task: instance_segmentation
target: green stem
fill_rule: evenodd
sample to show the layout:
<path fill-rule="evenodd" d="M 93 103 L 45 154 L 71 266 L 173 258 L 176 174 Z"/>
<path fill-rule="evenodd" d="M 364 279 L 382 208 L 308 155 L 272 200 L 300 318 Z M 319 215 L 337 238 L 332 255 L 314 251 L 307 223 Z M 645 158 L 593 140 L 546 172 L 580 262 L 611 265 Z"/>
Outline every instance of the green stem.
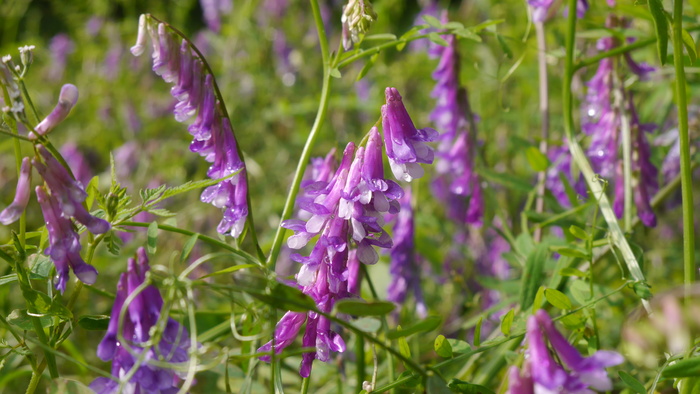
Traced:
<path fill-rule="evenodd" d="M 286 229 L 281 227 L 281 223 L 291 217 L 296 199 L 303 176 L 311 156 L 311 153 L 319 134 L 320 129 L 325 119 L 329 102 L 331 79 L 330 73 L 331 69 L 329 48 L 327 39 L 317 0 L 310 0 L 320 43 L 323 61 L 323 78 L 321 96 L 317 114 L 299 160 L 292 184 L 285 203 L 281 219 L 274 238 L 271 250 L 266 263 L 269 269 L 273 272 L 280 251 Z"/>
<path fill-rule="evenodd" d="M 690 286 L 695 280 L 694 219 L 693 205 L 692 176 L 690 162 L 689 135 L 687 106 L 686 83 L 683 54 L 682 32 L 683 0 L 675 0 L 673 12 L 673 32 L 672 36 L 674 65 L 676 78 L 676 102 L 678 110 L 680 153 L 681 183 L 683 221 L 684 278 L 684 283 L 686 287 L 686 297 L 690 297 Z"/>
<path fill-rule="evenodd" d="M 29 138 L 15 133 L 9 132 L 5 130 L 0 128 L 0 134 L 6 135 L 15 139 L 20 140 L 31 142 L 35 142 L 33 140 L 29 139 Z"/>
<path fill-rule="evenodd" d="M 581 171 L 594 198 L 598 200 L 599 207 L 607 223 L 612 241 L 619 249 L 626 265 L 632 277 L 637 281 L 644 281 L 644 275 L 635 256 L 626 239 L 609 202 L 605 191 L 587 159 L 574 134 L 573 102 L 571 88 L 573 77 L 575 71 L 573 62 L 577 20 L 576 13 L 570 12 L 568 18 L 568 27 L 566 37 L 566 47 L 565 68 L 563 86 L 563 112 L 565 132 L 572 157 Z M 569 10 L 576 9 L 577 0 L 569 0 Z M 642 300 L 644 307 L 649 311 L 649 306 L 647 300 Z"/>
<path fill-rule="evenodd" d="M 620 116 L 622 140 L 623 164 L 624 209 L 623 213 L 624 225 L 624 229 L 625 233 L 629 233 L 632 228 L 633 213 L 632 196 L 632 147 L 631 138 L 630 119 L 625 111 L 622 82 L 617 78 L 618 85 L 615 89 L 615 99 L 616 103 L 615 107 L 619 112 Z"/>
<path fill-rule="evenodd" d="M 355 392 L 359 393 L 362 389 L 363 383 L 366 379 L 365 368 L 365 344 L 363 338 L 358 336 L 356 339 L 356 348 L 355 346 L 356 354 L 356 374 L 357 386 Z"/>
<path fill-rule="evenodd" d="M 359 52 L 344 59 L 337 64 L 337 68 L 339 69 L 343 68 L 352 63 L 362 58 L 366 57 L 371 56 L 380 52 L 385 49 L 392 48 L 418 39 L 427 38 L 430 34 L 425 34 L 421 35 L 417 35 L 406 38 L 402 38 L 392 41 L 390 41 L 380 45 L 372 47 L 366 50 L 360 50 Z"/>
<path fill-rule="evenodd" d="M 29 384 L 25 393 L 26 394 L 32 394 L 35 392 L 39 382 L 42 374 L 37 372 L 38 371 L 33 371 Z"/>
<path fill-rule="evenodd" d="M 300 394 L 307 394 L 308 392 L 310 380 L 309 378 L 302 378 L 302 383 L 301 387 Z"/>

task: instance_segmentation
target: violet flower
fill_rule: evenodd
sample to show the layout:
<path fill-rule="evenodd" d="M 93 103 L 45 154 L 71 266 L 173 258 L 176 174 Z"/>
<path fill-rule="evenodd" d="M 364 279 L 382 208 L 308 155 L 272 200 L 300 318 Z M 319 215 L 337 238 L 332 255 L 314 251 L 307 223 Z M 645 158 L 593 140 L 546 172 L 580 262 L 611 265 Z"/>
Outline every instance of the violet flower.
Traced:
<path fill-rule="evenodd" d="M 0 222 L 4 225 L 8 225 L 18 220 L 26 208 L 29 200 L 30 195 L 31 175 L 32 169 L 29 158 L 25 157 L 22 161 L 20 172 L 17 184 L 15 196 L 12 203 L 1 212 L 0 213 Z"/>
<path fill-rule="evenodd" d="M 564 392 L 574 394 L 584 394 L 593 393 L 592 389 L 600 391 L 608 391 L 612 389 L 612 382 L 604 369 L 624 362 L 623 356 L 615 352 L 601 350 L 588 357 L 583 357 L 566 339 L 555 327 L 549 315 L 543 310 L 539 310 L 528 319 L 526 336 L 529 346 L 529 357 L 525 362 L 523 374 L 517 374 L 511 368 L 511 386 L 509 393 L 516 394 L 533 392 Z M 567 367 L 569 371 L 555 361 L 546 344 L 545 338 L 547 338 L 553 350 Z M 527 386 L 533 383 L 532 390 Z"/>
<path fill-rule="evenodd" d="M 436 140 L 438 134 L 433 128 L 416 129 L 404 105 L 397 89 L 388 87 L 385 92 L 386 104 L 382 106 L 382 125 L 384 130 L 386 150 L 392 171 L 397 179 L 409 182 L 416 178 L 422 177 L 424 172 L 419 163 L 433 163 L 434 153 L 432 148 L 424 143 Z"/>
<path fill-rule="evenodd" d="M 75 44 L 68 35 L 64 33 L 61 33 L 56 35 L 50 40 L 49 49 L 52 59 L 49 75 L 49 78 L 54 81 L 62 79 L 66 64 L 68 55 L 75 51 Z"/>
<path fill-rule="evenodd" d="M 60 152 L 69 166 L 77 181 L 85 188 L 93 177 L 91 167 L 87 159 L 83 154 L 75 143 L 70 142 L 65 144 L 60 148 Z"/>
<path fill-rule="evenodd" d="M 440 143 L 438 147 L 436 169 L 440 175 L 432 185 L 436 195 L 447 204 L 450 217 L 458 221 L 477 226 L 482 224 L 484 206 L 480 180 L 474 169 L 474 153 L 476 146 L 475 130 L 470 129 L 469 116 L 476 116 L 470 113 L 466 90 L 460 87 L 459 76 L 459 57 L 456 46 L 456 39 L 453 35 L 445 37 L 449 44 L 447 47 L 436 47 L 434 52 L 441 57 L 438 66 L 433 74 L 436 84 L 431 95 L 437 102 L 430 118 L 442 133 L 439 137 Z M 447 13 L 443 12 L 443 22 L 447 22 Z"/>
<path fill-rule="evenodd" d="M 415 230 L 414 215 L 411 203 L 411 193 L 410 188 L 405 188 L 403 196 L 400 200 L 401 208 L 395 219 L 393 237 L 394 243 L 390 251 L 391 261 L 389 270 L 392 278 L 387 291 L 387 299 L 399 305 L 404 303 L 409 292 L 413 293 L 416 300 L 416 312 L 419 317 L 424 319 L 427 315 L 427 311 L 423 297 L 420 280 L 420 268 L 418 262 L 418 258 L 415 248 Z"/>
<path fill-rule="evenodd" d="M 171 93 L 178 101 L 174 110 L 175 119 L 179 122 L 185 122 L 196 114 L 196 118 L 187 129 L 193 137 L 190 149 L 212 164 L 207 173 L 210 178 L 215 179 L 229 176 L 231 177 L 204 190 L 200 199 L 224 210 L 223 217 L 217 228 L 217 232 L 237 237 L 241 235 L 248 215 L 247 192 L 247 177 L 244 163 L 239 153 L 236 139 L 229 119 L 224 116 L 223 105 L 215 95 L 215 81 L 202 60 L 184 38 L 179 44 L 174 36 L 163 23 L 157 24 L 145 15 L 141 15 L 139 22 L 139 31 L 136 45 L 131 48 L 131 52 L 137 56 L 143 53 L 147 34 L 151 37 L 153 49 L 153 70 L 166 81 L 175 85 L 171 89 Z"/>
<path fill-rule="evenodd" d="M 57 104 L 50 114 L 37 125 L 34 130 L 38 135 L 45 135 L 58 124 L 64 120 L 68 115 L 78 99 L 78 90 L 76 86 L 71 84 L 66 84 L 62 86 Z M 31 133 L 29 138 L 36 138 L 36 136 Z"/>
<path fill-rule="evenodd" d="M 49 236 L 49 246 L 44 252 L 53 262 L 57 272 L 55 288 L 64 293 L 69 274 L 71 268 L 75 274 L 83 283 L 94 284 L 98 273 L 96 269 L 84 262 L 80 254 L 81 247 L 78 236 L 69 218 L 65 216 L 60 203 L 53 195 L 49 195 L 45 187 L 37 186 L 36 191 L 38 201 L 42 210 Z"/>
<path fill-rule="evenodd" d="M 217 33 L 220 32 L 221 26 L 221 19 L 222 15 L 227 15 L 231 13 L 233 9 L 233 4 L 231 0 L 199 0 L 202 9 L 205 21 L 209 29 Z"/>
<path fill-rule="evenodd" d="M 564 140 L 561 146 L 551 146 L 548 151 L 548 155 L 551 165 L 546 172 L 545 181 L 545 187 L 552 192 L 553 195 L 562 207 L 570 208 L 571 204 L 564 183 L 560 177 L 562 176 L 568 181 L 569 185 L 574 186 L 575 182 L 571 173 L 571 169 L 572 157 L 569 151 L 567 142 Z"/>
<path fill-rule="evenodd" d="M 160 313 L 163 306 L 163 300 L 158 289 L 154 285 L 143 286 L 146 282 L 146 274 L 150 269 L 146 253 L 142 247 L 137 250 L 137 259 L 130 258 L 128 262 L 128 270 L 120 276 L 107 332 L 97 348 L 97 356 L 104 361 L 112 360 L 112 375 L 117 379 L 122 379 L 135 365 L 141 356 L 143 360 L 129 381 L 124 384 L 123 390 L 130 392 L 174 392 L 178 390 L 177 384 L 181 377 L 178 372 L 150 364 L 151 360 L 174 363 L 184 363 L 189 360 L 190 340 L 187 329 L 171 318 L 168 319 L 159 342 L 154 344 L 145 345 L 151 340 L 152 330 L 160 318 Z M 119 382 L 109 378 L 102 377 L 95 379 L 89 387 L 99 394 L 115 393 L 120 392 Z"/>

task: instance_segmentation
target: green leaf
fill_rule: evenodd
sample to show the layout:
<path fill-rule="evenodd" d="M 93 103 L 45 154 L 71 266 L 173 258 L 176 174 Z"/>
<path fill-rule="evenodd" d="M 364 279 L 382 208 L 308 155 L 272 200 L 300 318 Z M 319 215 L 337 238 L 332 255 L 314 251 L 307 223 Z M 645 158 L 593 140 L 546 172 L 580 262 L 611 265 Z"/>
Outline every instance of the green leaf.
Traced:
<path fill-rule="evenodd" d="M 560 255 L 574 258 L 578 258 L 586 260 L 590 260 L 591 256 L 588 252 L 573 245 L 568 246 L 551 246 L 552 251 L 560 254 Z"/>
<path fill-rule="evenodd" d="M 454 35 L 460 38 L 468 39 L 477 42 L 482 42 L 482 38 L 476 33 L 473 30 L 464 28 L 466 29 L 461 29 L 453 31 Z"/>
<path fill-rule="evenodd" d="M 195 233 L 187 240 L 183 248 L 183 250 L 180 256 L 180 262 L 182 263 L 186 261 L 191 253 L 199 237 L 199 233 Z"/>
<path fill-rule="evenodd" d="M 541 243 L 535 247 L 535 250 L 528 255 L 524 271 L 522 275 L 520 293 L 519 298 L 522 311 L 529 308 L 533 303 L 538 289 L 544 280 L 544 266 L 549 254 L 549 248 L 547 244 Z"/>
<path fill-rule="evenodd" d="M 500 327 L 501 331 L 506 337 L 510 335 L 512 325 L 514 317 L 514 310 L 510 309 L 504 316 L 501 322 L 501 326 Z"/>
<path fill-rule="evenodd" d="M 589 238 L 589 234 L 586 231 L 579 227 L 575 225 L 571 225 L 569 228 L 569 232 L 575 237 L 582 240 L 586 240 Z"/>
<path fill-rule="evenodd" d="M 481 342 L 481 329 L 483 321 L 483 317 L 484 316 L 480 317 L 474 329 L 473 343 L 475 347 L 479 347 Z"/>
<path fill-rule="evenodd" d="M 363 317 L 352 322 L 352 325 L 364 332 L 370 333 L 374 333 L 378 331 L 381 327 L 381 321 L 373 317 Z"/>
<path fill-rule="evenodd" d="M 695 64 L 697 60 L 697 54 L 696 45 L 694 41 L 692 36 L 684 29 L 682 29 L 682 42 L 689 56 L 691 61 L 691 65 Z"/>
<path fill-rule="evenodd" d="M 635 282 L 632 286 L 635 293 L 636 294 L 641 298 L 647 300 L 649 300 L 652 296 L 651 289 L 650 291 L 651 287 L 647 282 L 641 281 L 637 281 L 639 282 Z"/>
<path fill-rule="evenodd" d="M 572 309 L 572 305 L 571 302 L 567 296 L 559 290 L 549 288 L 544 290 L 544 295 L 549 303 L 559 309 L 566 310 Z"/>
<path fill-rule="evenodd" d="M 454 392 L 466 394 L 496 394 L 492 390 L 488 388 L 481 385 L 469 383 L 458 379 L 453 378 L 448 382 L 447 387 Z"/>
<path fill-rule="evenodd" d="M 387 333 L 387 338 L 390 339 L 396 339 L 396 338 L 409 336 L 417 333 L 433 331 L 439 327 L 442 321 L 441 317 L 437 316 L 430 316 L 425 319 L 409 326 L 405 328 L 400 331 L 396 330 L 392 330 Z"/>
<path fill-rule="evenodd" d="M 666 60 L 668 41 L 668 21 L 661 0 L 648 0 L 648 7 L 652 16 L 657 39 L 657 51 L 661 64 L 664 65 Z"/>
<path fill-rule="evenodd" d="M 547 289 L 543 286 L 540 286 L 537 291 L 533 304 L 532 314 L 533 313 L 534 314 L 537 310 L 541 308 L 543 303 L 544 297 L 544 291 Z"/>
<path fill-rule="evenodd" d="M 426 27 L 423 25 L 418 25 L 420 26 L 415 26 L 403 34 L 400 38 L 400 40 L 406 40 L 411 37 L 415 35 L 421 30 Z M 398 51 L 402 51 L 405 47 L 408 41 L 403 41 L 396 47 Z"/>
<path fill-rule="evenodd" d="M 402 337 L 398 339 L 399 351 L 401 355 L 405 357 L 410 359 L 411 357 L 411 353 L 410 348 L 407 341 L 405 337 Z"/>
<path fill-rule="evenodd" d="M 12 283 L 18 280 L 17 275 L 13 273 L 14 274 L 11 274 L 3 276 L 0 277 L 0 286 L 10 283 Z"/>
<path fill-rule="evenodd" d="M 390 41 L 397 40 L 397 36 L 393 34 L 387 33 L 383 33 L 385 34 L 377 34 L 367 35 L 363 37 L 363 41 L 373 41 L 371 40 L 380 41 L 385 40 Z"/>
<path fill-rule="evenodd" d="M 590 286 L 585 281 L 578 279 L 580 280 L 575 280 L 569 285 L 569 290 L 573 297 L 578 303 L 582 305 L 587 303 L 591 299 L 592 295 L 590 290 Z"/>
<path fill-rule="evenodd" d="M 681 360 L 672 365 L 665 368 L 662 372 L 661 376 L 665 378 L 675 378 L 694 377 L 700 375 L 700 357 L 695 357 L 689 359 Z"/>
<path fill-rule="evenodd" d="M 238 271 L 238 270 L 256 267 L 258 266 L 254 264 L 240 264 L 242 265 L 237 265 L 212 273 L 205 275 L 198 279 L 203 279 L 215 276 L 217 276 L 221 275 Z"/>
<path fill-rule="evenodd" d="M 436 44 L 444 47 L 448 47 L 449 45 L 448 41 L 441 37 L 438 33 L 434 32 L 430 33 L 429 32 L 428 38 L 430 41 Z"/>
<path fill-rule="evenodd" d="M 448 338 L 447 340 L 451 347 L 453 353 L 465 353 L 471 351 L 471 346 L 465 341 L 457 339 Z"/>
<path fill-rule="evenodd" d="M 28 309 L 33 313 L 37 314 L 41 314 L 48 313 L 50 309 L 52 301 L 50 297 L 46 294 L 29 288 L 26 288 L 22 290 L 23 296 L 28 305 Z"/>
<path fill-rule="evenodd" d="M 356 79 L 356 81 L 358 81 L 362 79 L 369 71 L 373 66 L 378 58 L 379 54 L 380 53 L 378 53 L 374 55 L 370 57 L 370 58 L 360 71 Z"/>
<path fill-rule="evenodd" d="M 505 19 L 499 19 L 495 20 L 487 20 L 474 26 L 470 27 L 470 30 L 473 30 L 474 32 L 478 32 L 488 27 L 499 24 L 505 22 Z"/>
<path fill-rule="evenodd" d="M 447 23 L 442 26 L 447 29 L 455 30 L 460 29 L 464 29 L 464 25 L 462 23 L 455 21 L 451 21 Z"/>
<path fill-rule="evenodd" d="M 51 271 L 53 267 L 53 263 L 49 257 L 39 253 L 31 255 L 28 258 L 30 266 L 30 271 L 29 275 L 30 279 L 41 279 L 45 280 L 49 278 Z"/>
<path fill-rule="evenodd" d="M 434 347 L 435 351 L 440 357 L 447 358 L 451 358 L 453 354 L 451 345 L 450 344 L 443 335 L 438 335 L 434 342 Z"/>
<path fill-rule="evenodd" d="M 440 29 L 444 27 L 440 20 L 433 16 L 429 15 L 424 15 L 423 18 L 427 24 L 434 28 Z"/>
<path fill-rule="evenodd" d="M 341 74 L 338 68 L 333 68 L 330 72 L 330 76 L 334 78 L 341 78 L 342 75 Z"/>
<path fill-rule="evenodd" d="M 512 59 L 513 57 L 513 53 L 503 36 L 500 36 L 502 35 L 496 33 L 496 37 L 499 44 L 502 50 L 508 59 Z"/>
<path fill-rule="evenodd" d="M 28 331 L 34 331 L 34 326 L 32 322 L 31 318 L 27 313 L 27 309 L 15 309 L 7 316 L 7 320 L 9 323 L 17 326 L 23 330 Z M 52 326 L 53 320 L 49 315 L 43 315 L 39 317 L 41 325 L 45 328 Z"/>
<path fill-rule="evenodd" d="M 147 232 L 147 249 L 149 254 L 155 254 L 157 249 L 158 225 L 157 221 L 153 221 L 148 227 Z"/>
<path fill-rule="evenodd" d="M 631 389 L 638 394 L 646 394 L 647 391 L 644 385 L 635 378 L 628 373 L 624 371 L 618 371 L 618 374 L 621 380 Z"/>
<path fill-rule="evenodd" d="M 86 330 L 103 331 L 107 330 L 109 324 L 110 316 L 104 315 L 86 315 L 78 317 L 78 325 Z"/>
<path fill-rule="evenodd" d="M 584 327 L 587 319 L 580 310 L 578 312 L 568 315 L 563 316 L 560 321 L 567 329 L 572 330 L 576 330 L 580 329 Z"/>
<path fill-rule="evenodd" d="M 357 316 L 380 316 L 385 315 L 391 312 L 395 309 L 395 305 L 391 302 L 375 301 L 377 302 L 368 302 L 356 299 L 343 299 L 335 303 L 334 308 L 335 314 L 340 313 Z"/>
<path fill-rule="evenodd" d="M 528 147 L 526 150 L 526 157 L 532 169 L 537 172 L 541 172 L 547 170 L 549 164 L 549 160 L 547 158 L 540 150 L 535 147 Z"/>
<path fill-rule="evenodd" d="M 204 188 L 215 185 L 225 180 L 233 177 L 240 173 L 243 169 L 240 169 L 224 177 L 216 179 L 207 179 L 195 181 L 190 181 L 182 185 L 167 189 L 163 191 L 162 196 L 155 200 L 150 205 L 154 204 L 161 201 L 179 194 L 185 193 L 194 190 Z"/>
<path fill-rule="evenodd" d="M 400 386 L 403 387 L 416 387 L 421 381 L 421 376 L 413 373 L 412 371 L 404 371 L 399 375 L 398 379 L 400 380 L 404 378 L 409 378 Z"/>
<path fill-rule="evenodd" d="M 147 208 L 146 211 L 147 212 L 160 217 L 171 217 L 176 216 L 176 214 L 166 209 L 158 208 Z"/>
<path fill-rule="evenodd" d="M 89 182 L 85 189 L 88 195 L 86 199 L 86 206 L 88 207 L 88 211 L 92 206 L 99 193 L 98 187 L 99 183 L 99 176 L 94 176 Z"/>
<path fill-rule="evenodd" d="M 566 276 L 571 277 L 576 276 L 581 278 L 585 278 L 589 275 L 575 268 L 569 267 L 565 267 L 559 271 L 561 276 Z"/>

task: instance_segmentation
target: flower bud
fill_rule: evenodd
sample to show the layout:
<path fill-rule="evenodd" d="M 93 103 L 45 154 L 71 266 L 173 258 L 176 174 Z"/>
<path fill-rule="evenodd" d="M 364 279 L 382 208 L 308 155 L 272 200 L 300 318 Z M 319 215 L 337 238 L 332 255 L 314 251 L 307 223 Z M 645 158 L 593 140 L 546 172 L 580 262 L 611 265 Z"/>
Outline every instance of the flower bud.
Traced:
<path fill-rule="evenodd" d="M 72 108 L 78 100 L 78 90 L 76 86 L 71 84 L 65 84 L 61 89 L 58 102 L 56 106 L 50 114 L 36 126 L 35 131 L 40 135 L 44 135 L 47 133 L 66 118 Z"/>

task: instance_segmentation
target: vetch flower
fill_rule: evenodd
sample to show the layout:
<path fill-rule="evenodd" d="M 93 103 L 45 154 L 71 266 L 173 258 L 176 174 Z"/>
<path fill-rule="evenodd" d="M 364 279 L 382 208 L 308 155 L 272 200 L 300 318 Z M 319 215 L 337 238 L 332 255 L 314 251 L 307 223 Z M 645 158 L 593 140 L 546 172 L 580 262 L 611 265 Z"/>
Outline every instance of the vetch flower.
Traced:
<path fill-rule="evenodd" d="M 19 178 L 18 179 L 15 196 L 12 203 L 1 212 L 0 213 L 0 222 L 4 225 L 8 225 L 18 220 L 26 208 L 30 196 L 31 174 L 31 166 L 29 157 L 25 157 L 22 161 Z"/>
<path fill-rule="evenodd" d="M 393 228 L 393 245 L 390 251 L 391 260 L 389 270 L 392 278 L 387 291 L 387 299 L 399 305 L 404 303 L 409 292 L 414 294 L 416 302 L 416 314 L 423 319 L 428 314 L 423 297 L 420 280 L 420 270 L 417 253 L 415 249 L 415 223 L 413 210 L 411 204 L 411 188 L 405 188 L 403 196 L 400 200 L 401 210 L 396 216 Z"/>
<path fill-rule="evenodd" d="M 248 214 L 247 191 L 247 177 L 245 168 L 230 121 L 225 115 L 225 110 L 216 93 L 215 81 L 205 64 L 187 40 L 177 41 L 179 37 L 172 33 L 164 23 L 157 23 L 145 15 L 141 15 L 139 22 L 139 30 L 136 44 L 130 50 L 136 57 L 144 52 L 147 36 L 150 36 L 153 49 L 153 70 L 167 82 L 175 84 L 171 89 L 171 95 L 178 100 L 174 110 L 175 119 L 179 122 L 185 122 L 196 114 L 195 120 L 189 125 L 188 130 L 193 137 L 190 149 L 212 164 L 206 174 L 213 179 L 231 177 L 204 190 L 200 199 L 224 210 L 223 217 L 217 228 L 217 232 L 235 237 L 241 236 Z"/>
<path fill-rule="evenodd" d="M 583 394 L 594 393 L 590 388 L 600 391 L 608 391 L 612 389 L 612 383 L 604 368 L 620 364 L 624 361 L 623 357 L 616 352 L 600 350 L 589 357 L 583 357 L 566 339 L 556 328 L 548 314 L 543 310 L 539 310 L 528 319 L 526 337 L 529 347 L 529 358 L 526 359 L 522 374 L 517 374 L 511 368 L 511 387 L 508 392 L 514 394 L 534 392 L 539 393 L 560 393 Z M 555 361 L 546 344 L 545 338 L 547 338 L 558 358 L 568 367 L 569 371 Z M 533 385 L 532 390 L 528 390 L 530 381 Z"/>
<path fill-rule="evenodd" d="M 173 363 L 184 363 L 189 360 L 190 338 L 186 328 L 173 319 L 169 317 L 158 342 L 151 344 L 154 327 L 160 318 L 163 300 L 158 289 L 152 285 L 146 285 L 146 274 L 150 269 L 146 252 L 142 247 L 137 250 L 137 259 L 129 258 L 127 272 L 122 274 L 117 285 L 117 291 L 107 331 L 97 350 L 98 357 L 105 361 L 112 360 L 112 376 L 121 380 L 135 365 L 137 370 L 125 384 L 123 390 L 129 392 L 174 392 L 178 390 L 177 384 L 181 377 L 178 372 L 151 364 L 151 360 Z M 115 393 L 120 392 L 119 383 L 109 378 L 99 377 L 90 384 L 90 388 L 100 394 Z M 141 357 L 142 361 L 136 366 Z"/>
<path fill-rule="evenodd" d="M 78 100 L 78 90 L 76 86 L 71 84 L 66 84 L 62 86 L 57 104 L 49 115 L 38 124 L 34 129 L 37 134 L 42 135 L 46 134 L 67 117 L 71 110 Z M 30 138 L 37 138 L 30 133 Z"/>
<path fill-rule="evenodd" d="M 382 106 L 382 124 L 385 135 L 385 144 L 387 153 L 392 171 L 397 179 L 409 182 L 416 178 L 422 177 L 424 172 L 419 163 L 433 163 L 434 153 L 432 148 L 424 143 L 436 140 L 438 134 L 433 128 L 416 129 L 403 103 L 402 98 L 397 89 L 389 87 L 385 90 L 386 104 Z"/>

